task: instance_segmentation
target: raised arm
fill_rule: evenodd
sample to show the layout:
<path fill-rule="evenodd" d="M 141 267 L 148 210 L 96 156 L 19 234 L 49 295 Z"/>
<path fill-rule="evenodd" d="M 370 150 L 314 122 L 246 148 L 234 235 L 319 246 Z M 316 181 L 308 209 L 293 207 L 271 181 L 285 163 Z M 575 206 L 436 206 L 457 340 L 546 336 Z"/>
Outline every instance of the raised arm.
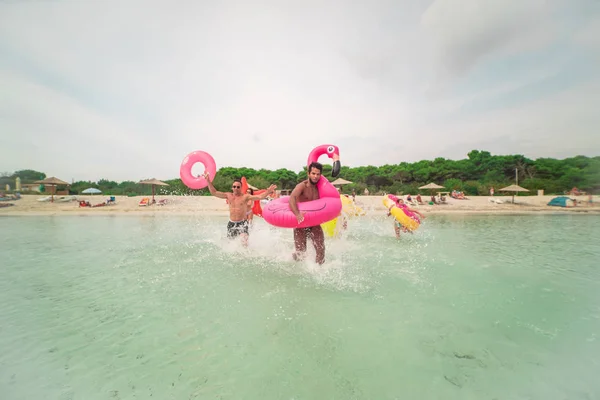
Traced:
<path fill-rule="evenodd" d="M 227 194 L 216 190 L 209 178 L 210 177 L 208 172 L 205 172 L 203 176 L 207 181 L 209 190 L 211 194 L 212 195 L 219 198 L 226 199 L 228 198 Z"/>
<path fill-rule="evenodd" d="M 259 195 L 250 195 L 248 196 L 248 200 L 255 201 L 264 199 L 274 192 L 277 186 L 275 185 L 271 185 L 267 190 Z"/>

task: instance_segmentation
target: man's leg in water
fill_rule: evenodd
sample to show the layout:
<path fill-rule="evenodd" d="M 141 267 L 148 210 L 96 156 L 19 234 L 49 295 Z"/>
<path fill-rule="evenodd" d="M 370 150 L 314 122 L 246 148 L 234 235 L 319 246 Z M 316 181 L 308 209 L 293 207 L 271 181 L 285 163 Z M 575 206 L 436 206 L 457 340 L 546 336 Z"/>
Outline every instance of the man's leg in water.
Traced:
<path fill-rule="evenodd" d="M 395 230 L 396 238 L 400 238 L 400 228 L 397 222 L 394 222 L 394 226 Z"/>
<path fill-rule="evenodd" d="M 293 229 L 295 248 L 295 252 L 292 257 L 296 260 L 299 260 L 303 258 L 306 251 L 307 241 L 306 233 L 306 229 L 302 228 Z"/>
<path fill-rule="evenodd" d="M 321 225 L 311 227 L 311 233 L 313 244 L 315 248 L 316 252 L 316 262 L 319 264 L 323 264 L 325 260 L 325 242 L 324 235 Z"/>

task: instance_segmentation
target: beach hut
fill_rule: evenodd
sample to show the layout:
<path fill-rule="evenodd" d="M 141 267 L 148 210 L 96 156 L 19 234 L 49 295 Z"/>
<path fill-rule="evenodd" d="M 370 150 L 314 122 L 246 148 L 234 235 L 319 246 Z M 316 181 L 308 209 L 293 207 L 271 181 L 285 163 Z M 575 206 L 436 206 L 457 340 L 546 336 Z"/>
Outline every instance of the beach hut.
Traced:
<path fill-rule="evenodd" d="M 42 184 L 46 186 L 50 186 L 54 188 L 51 191 L 51 202 L 55 201 L 53 196 L 56 190 L 56 186 L 61 185 L 69 186 L 70 185 L 66 182 L 61 180 L 55 177 L 51 177 L 41 180 L 33 182 L 37 184 Z"/>
<path fill-rule="evenodd" d="M 147 184 L 152 185 L 152 203 L 155 203 L 154 196 L 155 198 L 155 186 L 169 186 L 168 184 L 159 180 L 152 178 L 154 179 L 149 179 L 140 181 L 139 184 Z"/>
<path fill-rule="evenodd" d="M 549 203 L 547 203 L 548 206 L 567 207 L 572 207 L 576 204 L 574 202 L 571 198 L 564 196 L 559 196 L 561 197 L 556 197 L 552 199 L 551 199 Z"/>
<path fill-rule="evenodd" d="M 520 186 L 515 184 L 516 185 L 511 185 L 507 187 L 500 189 L 500 191 L 504 191 L 513 192 L 512 198 L 512 202 L 514 205 L 514 198 L 516 193 L 521 192 L 529 192 L 529 190 L 521 187 Z"/>

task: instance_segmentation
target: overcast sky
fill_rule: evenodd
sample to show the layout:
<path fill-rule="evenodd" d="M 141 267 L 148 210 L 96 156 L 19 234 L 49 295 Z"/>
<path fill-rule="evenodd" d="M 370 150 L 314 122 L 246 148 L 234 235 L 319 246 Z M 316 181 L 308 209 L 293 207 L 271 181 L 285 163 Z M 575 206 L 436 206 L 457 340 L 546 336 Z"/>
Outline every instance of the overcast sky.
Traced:
<path fill-rule="evenodd" d="M 488 150 L 495 154 L 523 154 L 532 158 L 600 155 L 600 2 L 593 0 L 506 0 L 274 1 L 129 0 L 0 0 L 0 171 L 35 169 L 65 180 L 176 178 L 184 156 L 195 149 L 212 153 L 218 168 L 225 166 L 300 170 L 313 146 L 329 143 L 340 146 L 342 165 L 378 165 L 439 157 L 462 159 L 472 149 Z"/>

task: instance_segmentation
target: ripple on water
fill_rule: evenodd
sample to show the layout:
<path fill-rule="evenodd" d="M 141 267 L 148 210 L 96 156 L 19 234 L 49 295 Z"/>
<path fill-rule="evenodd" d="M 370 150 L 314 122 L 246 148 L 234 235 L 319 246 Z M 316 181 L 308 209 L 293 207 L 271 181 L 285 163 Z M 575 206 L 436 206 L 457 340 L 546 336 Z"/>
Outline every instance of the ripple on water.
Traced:
<path fill-rule="evenodd" d="M 590 398 L 599 391 L 596 376 L 600 354 L 596 345 L 600 319 L 597 259 L 599 238 L 597 217 L 465 217 L 429 217 L 417 233 L 395 240 L 391 222 L 383 217 L 351 220 L 349 229 L 340 240 L 327 240 L 327 263 L 321 267 L 312 262 L 314 251 L 310 247 L 306 262 L 293 263 L 291 230 L 270 228 L 258 220 L 248 250 L 226 240 L 223 218 L 4 218 L 13 228 L 0 234 L 6 249 L 0 284 L 0 373 L 0 391 L 9 399 L 52 398 L 66 399 L 147 398 L 419 398 L 423 399 L 540 398 Z"/>

